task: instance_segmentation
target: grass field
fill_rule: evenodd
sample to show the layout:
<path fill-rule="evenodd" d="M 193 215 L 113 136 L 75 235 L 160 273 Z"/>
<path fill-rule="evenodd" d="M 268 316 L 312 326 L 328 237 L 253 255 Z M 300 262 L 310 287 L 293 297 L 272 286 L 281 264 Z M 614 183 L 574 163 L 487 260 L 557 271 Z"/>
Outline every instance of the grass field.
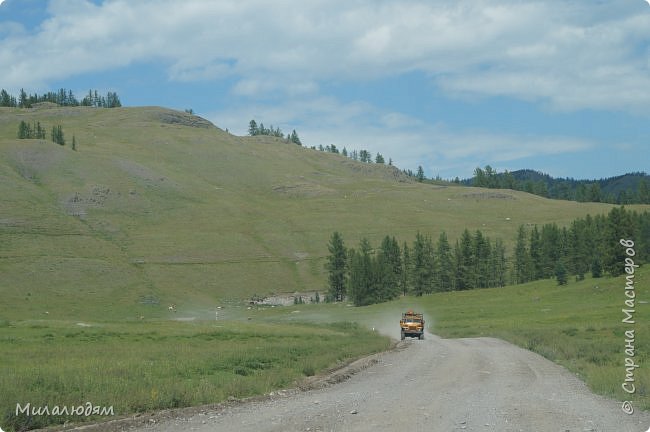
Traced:
<path fill-rule="evenodd" d="M 250 324 L 246 322 L 160 322 L 121 324 L 107 323 L 76 323 L 52 321 L 25 323 L 3 323 L 0 354 L 1 374 L 0 424 L 5 431 L 21 430 L 71 421 L 76 422 L 94 419 L 77 416 L 28 416 L 21 412 L 16 416 L 17 403 L 24 408 L 28 403 L 33 407 L 75 407 L 90 402 L 95 406 L 112 407 L 114 414 L 120 416 L 159 409 L 216 403 L 233 397 L 238 398 L 261 394 L 290 386 L 325 369 L 365 354 L 386 349 L 390 341 L 353 323 L 313 324 Z"/>

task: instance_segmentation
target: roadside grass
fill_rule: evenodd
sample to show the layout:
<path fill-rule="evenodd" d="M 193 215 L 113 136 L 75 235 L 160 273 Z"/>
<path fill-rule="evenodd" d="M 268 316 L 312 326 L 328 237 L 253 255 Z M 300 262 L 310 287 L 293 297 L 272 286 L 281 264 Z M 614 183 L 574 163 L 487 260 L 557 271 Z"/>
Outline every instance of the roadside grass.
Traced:
<path fill-rule="evenodd" d="M 93 406 L 112 407 L 114 414 L 120 416 L 160 409 L 216 403 L 232 398 L 242 398 L 288 387 L 304 378 L 351 359 L 386 349 L 390 344 L 389 339 L 373 333 L 355 323 L 307 324 L 253 324 L 245 322 L 176 322 L 167 321 L 123 324 L 103 323 L 81 328 L 77 323 L 53 321 L 11 323 L 3 320 L 0 353 L 1 375 L 0 424 L 8 431 L 27 430 L 70 421 L 75 422 L 107 419 L 102 417 L 58 416 L 49 415 L 27 416 L 23 411 L 16 415 L 17 403 L 23 408 L 28 404 L 32 407 L 75 407 L 90 402 Z"/>

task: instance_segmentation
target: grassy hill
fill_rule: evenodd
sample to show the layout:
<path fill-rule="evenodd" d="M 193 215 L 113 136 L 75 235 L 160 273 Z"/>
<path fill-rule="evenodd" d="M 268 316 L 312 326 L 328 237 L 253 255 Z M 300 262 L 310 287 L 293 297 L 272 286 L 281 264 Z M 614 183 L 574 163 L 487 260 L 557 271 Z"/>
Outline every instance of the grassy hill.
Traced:
<path fill-rule="evenodd" d="M 492 238 L 500 237 L 511 247 L 518 224 L 555 222 L 563 224 L 583 215 L 608 212 L 610 205 L 549 200 L 521 192 L 453 186 L 446 187 L 415 183 L 391 167 L 357 163 L 339 155 L 314 151 L 271 137 L 235 137 L 198 117 L 157 107 L 104 109 L 57 107 L 29 109 L 0 108 L 0 288 L 4 300 L 0 305 L 0 319 L 134 319 L 166 316 L 168 304 L 177 303 L 179 311 L 213 307 L 230 299 L 243 299 L 251 295 L 324 289 L 326 280 L 323 268 L 327 242 L 334 229 L 340 231 L 350 246 L 366 235 L 376 245 L 385 234 L 397 235 L 399 242 L 412 241 L 417 231 L 436 237 L 444 229 L 452 241 L 466 228 L 479 229 Z M 44 140 L 17 140 L 19 121 L 40 122 L 46 129 L 61 124 L 68 143 L 65 147 Z M 70 148 L 73 134 L 77 143 L 77 152 Z"/>
<path fill-rule="evenodd" d="M 498 336 L 538 352 L 570 368 L 601 394 L 623 399 L 620 384 L 624 337 L 620 309 L 624 299 L 623 278 L 588 279 L 559 288 L 552 279 L 511 287 L 400 298 L 394 302 L 354 309 L 342 304 L 302 305 L 290 308 L 248 307 L 240 302 L 251 295 L 325 289 L 326 277 L 323 268 L 330 233 L 337 229 L 353 247 L 363 235 L 375 245 L 388 233 L 410 243 L 418 230 L 435 238 L 444 230 L 453 242 L 465 228 L 503 239 L 510 250 L 519 224 L 567 223 L 580 216 L 608 212 L 611 205 L 550 200 L 521 192 L 415 183 L 391 167 L 362 164 L 335 154 L 318 152 L 268 137 L 235 137 L 197 117 L 156 107 L 108 109 L 43 107 L 27 110 L 0 108 L 0 340 L 1 388 L 0 417 L 4 430 L 16 430 L 85 419 L 48 416 L 26 418 L 15 415 L 15 403 L 76 405 L 90 401 L 99 406 L 115 405 L 117 415 L 213 402 L 268 392 L 345 361 L 389 347 L 389 340 L 345 320 L 396 333 L 396 318 L 405 307 L 425 310 L 430 330 L 444 336 Z M 640 364 L 648 359 L 647 268 L 639 270 L 638 355 Z M 16 139 L 20 120 L 48 128 L 61 124 L 69 144 L 63 147 L 49 141 Z M 647 409 L 650 374 L 644 369 L 638 371 L 635 406 Z M 177 315 L 167 310 L 172 302 L 178 306 Z M 214 306 L 223 305 L 216 323 Z M 69 146 L 74 134 L 78 151 Z"/>

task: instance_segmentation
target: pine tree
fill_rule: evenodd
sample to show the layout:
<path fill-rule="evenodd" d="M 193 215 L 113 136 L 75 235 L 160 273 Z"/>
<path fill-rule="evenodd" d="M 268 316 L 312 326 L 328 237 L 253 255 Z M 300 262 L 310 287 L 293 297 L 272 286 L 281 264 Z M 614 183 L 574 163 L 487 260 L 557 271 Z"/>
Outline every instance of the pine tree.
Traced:
<path fill-rule="evenodd" d="M 555 276 L 559 285 L 563 285 L 567 284 L 567 271 L 565 266 L 561 259 L 556 263 L 555 270 Z"/>
<path fill-rule="evenodd" d="M 3 90 L 0 90 L 0 106 L 3 107 L 11 107 L 15 106 L 12 101 L 12 97 L 9 94 L 5 89 L 1 89 Z"/>
<path fill-rule="evenodd" d="M 425 180 L 425 176 L 424 171 L 421 165 L 417 167 L 418 168 L 416 176 L 418 182 L 422 182 Z"/>
<path fill-rule="evenodd" d="M 528 282 L 531 273 L 529 269 L 529 261 L 530 257 L 526 242 L 526 233 L 523 225 L 520 225 L 518 230 L 515 251 L 514 277 L 515 283 L 519 284 Z"/>
<path fill-rule="evenodd" d="M 401 288 L 403 295 L 407 295 L 412 289 L 411 281 L 412 279 L 412 262 L 410 249 L 405 241 L 402 250 L 402 273 Z"/>
<path fill-rule="evenodd" d="M 30 128 L 29 124 L 24 121 L 21 120 L 18 130 L 18 139 L 26 139 L 30 138 L 31 133 L 30 132 Z"/>
<path fill-rule="evenodd" d="M 451 291 L 453 288 L 453 278 L 454 274 L 453 269 L 453 259 L 450 245 L 448 241 L 446 233 L 442 232 L 439 237 L 437 244 L 437 259 L 438 269 L 437 273 L 438 277 L 438 290 L 443 291 Z"/>
<path fill-rule="evenodd" d="M 346 294 L 346 276 L 347 252 L 342 237 L 339 232 L 335 231 L 332 235 L 328 248 L 330 254 L 327 259 L 326 267 L 329 273 L 329 296 L 335 301 L 342 301 Z"/>
<path fill-rule="evenodd" d="M 384 158 L 383 157 L 380 153 L 377 153 L 375 160 L 375 163 L 380 164 L 384 164 L 385 162 Z"/>
<path fill-rule="evenodd" d="M 489 275 L 490 271 L 489 267 L 490 259 L 490 255 L 492 250 L 490 242 L 488 238 L 484 237 L 481 231 L 477 229 L 472 240 L 472 245 L 473 249 L 472 254 L 473 282 L 472 286 L 475 288 L 485 288 L 489 286 Z"/>
<path fill-rule="evenodd" d="M 18 106 L 21 108 L 27 108 L 30 106 L 28 101 L 28 97 L 26 93 L 23 88 L 21 88 L 19 98 Z"/>
<path fill-rule="evenodd" d="M 431 239 L 418 232 L 413 247 L 413 293 L 418 296 L 432 292 L 433 284 L 433 269 L 435 264 Z"/>
<path fill-rule="evenodd" d="M 291 134 L 291 136 L 290 141 L 295 144 L 301 146 L 302 144 L 300 138 L 299 138 L 297 133 L 294 128 Z"/>
<path fill-rule="evenodd" d="M 66 145 L 65 144 L 65 139 L 61 124 L 57 126 L 53 126 L 51 133 L 51 140 L 56 143 L 62 146 Z"/>
<path fill-rule="evenodd" d="M 373 261 L 371 255 L 371 248 L 370 244 L 366 238 L 362 238 L 359 247 L 359 251 L 351 250 L 350 254 L 349 273 L 349 295 L 355 306 L 363 306 L 373 303 L 375 296 L 373 281 Z"/>
<path fill-rule="evenodd" d="M 468 230 L 466 228 L 461 236 L 460 243 L 460 257 L 459 265 L 460 263 L 458 279 L 461 287 L 458 289 L 469 289 L 476 288 L 475 283 L 475 266 L 474 247 L 472 237 Z"/>
<path fill-rule="evenodd" d="M 539 231 L 536 224 L 531 231 L 530 236 L 529 246 L 529 250 L 528 254 L 530 258 L 530 267 L 529 269 L 531 274 L 527 276 L 527 280 L 537 280 L 542 278 L 543 274 L 541 258 L 541 243 Z"/>
<path fill-rule="evenodd" d="M 553 277 L 555 267 L 560 255 L 560 242 L 559 229 L 555 223 L 551 224 L 546 224 L 542 226 L 540 238 L 540 250 L 541 272 L 541 278 L 549 278 Z"/>
<path fill-rule="evenodd" d="M 381 301 L 390 300 L 398 296 L 401 290 L 400 286 L 402 277 L 402 260 L 400 247 L 395 237 L 386 236 L 383 240 L 377 258 L 380 273 L 383 275 L 381 282 L 381 293 L 382 291 Z"/>
<path fill-rule="evenodd" d="M 502 287 L 506 285 L 507 264 L 506 257 L 506 250 L 504 245 L 501 239 L 496 239 L 493 254 L 493 272 L 494 270 L 493 285 L 491 286 L 498 287 Z"/>
<path fill-rule="evenodd" d="M 615 207 L 608 213 L 606 227 L 604 233 L 603 242 L 605 249 L 603 269 L 613 276 L 617 276 L 624 273 L 625 257 L 626 259 L 625 250 L 619 243 L 621 239 L 632 239 L 635 231 L 632 216 L 622 207 Z"/>

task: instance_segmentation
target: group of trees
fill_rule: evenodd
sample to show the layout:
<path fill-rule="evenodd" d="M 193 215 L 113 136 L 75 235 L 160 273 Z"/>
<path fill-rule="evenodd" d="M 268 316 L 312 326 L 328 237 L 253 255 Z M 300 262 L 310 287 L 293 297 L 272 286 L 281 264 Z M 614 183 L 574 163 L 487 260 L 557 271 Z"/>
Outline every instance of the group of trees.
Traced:
<path fill-rule="evenodd" d="M 519 226 L 512 258 L 508 258 L 505 246 L 501 239 L 492 240 L 479 230 L 472 233 L 466 229 L 452 246 L 444 231 L 435 242 L 419 232 L 411 245 L 404 243 L 401 248 L 395 237 L 386 236 L 376 250 L 366 238 L 362 238 L 357 248 L 347 248 L 340 233 L 335 231 L 330 238 L 326 268 L 328 272 L 328 301 L 342 301 L 348 299 L 358 306 L 391 300 L 402 294 L 419 296 L 428 293 L 504 286 L 510 282 L 518 284 L 541 279 L 555 278 L 560 285 L 567 284 L 570 275 L 581 281 L 589 271 L 594 278 L 606 274 L 617 276 L 624 273 L 626 250 L 620 243 L 621 239 L 634 240 L 635 264 L 647 263 L 650 258 L 650 212 L 639 213 L 621 208 L 614 208 L 606 215 L 588 216 L 575 220 L 567 227 L 560 227 L 554 223 L 541 226 Z"/>
<path fill-rule="evenodd" d="M 559 178 L 553 178 L 549 175 L 530 170 L 522 170 L 514 172 L 505 171 L 500 174 L 489 165 L 483 169 L 476 167 L 473 178 L 462 182 L 464 184 L 481 187 L 519 190 L 549 198 L 572 200 L 582 202 L 604 202 L 624 205 L 637 203 L 644 204 L 650 204 L 650 188 L 648 184 L 647 177 L 644 173 L 633 173 L 608 179 L 590 181 Z"/>
<path fill-rule="evenodd" d="M 359 150 L 361 151 L 354 150 L 348 151 L 346 147 L 339 151 L 339 149 L 333 144 L 325 146 L 321 145 L 317 147 L 312 145 L 311 149 L 329 153 L 340 154 L 351 159 L 365 163 L 387 164 L 382 154 L 378 153 L 376 155 L 374 158 L 370 152 L 366 150 Z M 389 159 L 388 165 L 393 165 L 392 159 Z"/>
<path fill-rule="evenodd" d="M 11 95 L 4 89 L 0 90 L 0 107 L 10 107 L 29 108 L 38 103 L 49 102 L 57 104 L 61 106 L 84 106 L 110 108 L 121 107 L 121 102 L 117 93 L 108 91 L 105 96 L 98 94 L 97 90 L 89 90 L 88 94 L 80 101 L 75 96 L 72 91 L 62 88 L 57 92 L 48 92 L 41 95 L 35 94 L 27 94 L 22 88 L 18 97 Z"/>
<path fill-rule="evenodd" d="M 442 232 L 435 244 L 431 238 L 418 232 L 414 241 L 410 246 L 405 242 L 401 248 L 395 237 L 385 236 L 378 249 L 374 249 L 367 238 L 362 238 L 357 249 L 345 247 L 341 234 L 337 232 L 333 233 L 328 246 L 329 254 L 326 267 L 329 273 L 329 284 L 328 297 L 329 301 L 341 301 L 347 297 L 357 306 L 387 301 L 403 294 L 421 295 L 435 292 L 504 286 L 507 280 L 506 249 L 500 240 L 493 241 L 479 230 L 472 234 L 466 229 L 453 247 L 449 242 L 446 233 Z"/>
<path fill-rule="evenodd" d="M 606 215 L 588 216 L 573 221 L 568 227 L 558 227 L 555 223 L 543 225 L 539 230 L 537 226 L 527 227 L 519 226 L 513 260 L 513 280 L 516 284 L 535 280 L 556 277 L 559 284 L 565 284 L 571 274 L 579 280 L 583 279 L 587 273 L 591 273 L 592 277 L 600 277 L 606 273 L 613 276 L 623 274 L 625 261 L 624 250 L 618 242 L 622 239 L 629 239 L 635 242 L 635 263 L 647 262 L 650 257 L 650 212 L 639 213 L 618 207 L 613 209 Z"/>
<path fill-rule="evenodd" d="M 46 139 L 46 130 L 41 126 L 40 122 L 35 122 L 32 124 L 26 123 L 25 121 L 21 121 L 19 125 L 18 134 L 19 139 Z"/>
<path fill-rule="evenodd" d="M 272 136 L 280 138 L 285 139 L 285 135 L 284 134 L 279 127 L 274 128 L 272 124 L 269 128 L 265 127 L 263 123 L 258 124 L 253 118 L 249 123 L 249 129 L 248 131 L 250 136 L 264 135 L 268 136 Z M 295 129 L 294 129 L 291 134 L 287 134 L 286 139 L 288 141 L 301 146 L 302 144 L 300 139 Z"/>
<path fill-rule="evenodd" d="M 21 121 L 18 130 L 18 139 L 46 139 L 46 129 L 41 126 L 40 122 L 35 122 L 31 124 Z M 65 136 L 61 125 L 57 125 L 52 127 L 50 134 L 50 137 L 52 141 L 62 146 L 66 145 Z M 76 151 L 76 139 L 73 135 L 72 149 Z"/>

